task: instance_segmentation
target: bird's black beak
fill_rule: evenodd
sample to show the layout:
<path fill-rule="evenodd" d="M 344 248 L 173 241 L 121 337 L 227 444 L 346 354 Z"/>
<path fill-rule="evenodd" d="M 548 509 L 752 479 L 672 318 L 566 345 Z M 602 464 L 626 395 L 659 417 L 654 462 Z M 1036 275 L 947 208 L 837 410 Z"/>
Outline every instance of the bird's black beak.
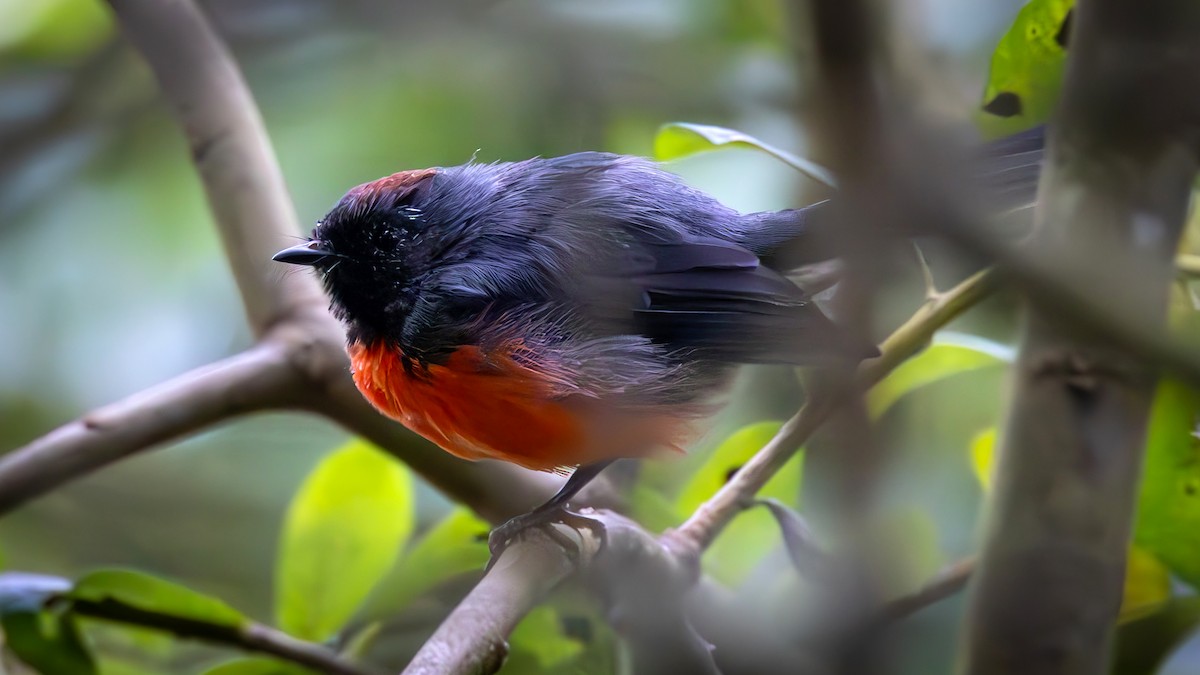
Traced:
<path fill-rule="evenodd" d="M 312 241 L 281 250 L 273 256 L 271 260 L 292 264 L 313 266 L 327 257 L 335 255 L 332 251 L 322 248 L 320 242 Z"/>

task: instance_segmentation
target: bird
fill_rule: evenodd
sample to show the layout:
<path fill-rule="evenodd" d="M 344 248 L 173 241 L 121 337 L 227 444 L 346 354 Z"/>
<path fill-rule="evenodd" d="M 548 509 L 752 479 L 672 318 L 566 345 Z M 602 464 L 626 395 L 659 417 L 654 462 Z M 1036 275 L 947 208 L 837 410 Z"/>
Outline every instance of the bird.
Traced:
<path fill-rule="evenodd" d="M 332 313 L 344 324 L 353 381 L 374 408 L 454 455 L 468 460 L 497 459 L 535 470 L 570 474 L 562 488 L 545 504 L 504 524 L 492 534 L 493 555 L 523 528 L 549 521 L 568 522 L 568 501 L 614 460 L 686 449 L 719 407 L 736 368 L 743 364 L 819 365 L 856 362 L 879 354 L 875 344 L 836 325 L 788 275 L 793 269 L 835 257 L 819 227 L 829 220 L 829 202 L 778 211 L 739 213 L 645 158 L 601 152 L 582 152 L 563 156 L 403 171 L 351 188 L 317 224 L 307 241 L 278 252 L 273 260 L 314 268 L 329 298 Z"/>

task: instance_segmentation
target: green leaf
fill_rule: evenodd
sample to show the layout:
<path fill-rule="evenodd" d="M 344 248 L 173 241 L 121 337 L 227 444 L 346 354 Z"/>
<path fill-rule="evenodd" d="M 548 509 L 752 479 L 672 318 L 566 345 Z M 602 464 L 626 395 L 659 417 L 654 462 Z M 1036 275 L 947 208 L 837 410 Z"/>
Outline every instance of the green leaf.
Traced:
<path fill-rule="evenodd" d="M 197 592 L 175 583 L 131 570 L 115 569 L 92 572 L 79 579 L 71 590 L 62 596 L 69 599 L 94 603 L 115 603 L 146 612 L 233 629 L 241 628 L 248 623 L 246 617 L 220 600 Z"/>
<path fill-rule="evenodd" d="M 266 658 L 242 658 L 220 664 L 206 671 L 203 675 L 308 675 L 313 672 L 293 664 Z"/>
<path fill-rule="evenodd" d="M 1200 392 L 1178 381 L 1164 380 L 1159 385 L 1150 417 L 1144 466 L 1135 527 L 1135 542 L 1160 560 L 1175 574 L 1194 587 L 1200 585 L 1200 442 L 1195 434 L 1197 421 L 1200 416 Z"/>
<path fill-rule="evenodd" d="M 74 617 L 68 614 L 54 613 L 45 610 L 47 603 L 70 588 L 69 580 L 44 575 L 12 572 L 0 575 L 0 624 L 4 637 L 3 645 L 25 663 L 43 675 L 95 675 L 97 671 L 92 655 L 82 641 Z"/>
<path fill-rule="evenodd" d="M 525 675 L 606 675 L 629 672 L 628 664 L 617 655 L 622 649 L 620 639 L 606 621 L 587 608 L 569 608 L 556 606 L 537 608 L 526 617 L 510 637 L 510 652 L 501 672 Z"/>
<path fill-rule="evenodd" d="M 1018 132 L 1046 121 L 1056 105 L 1065 68 L 1066 50 L 1060 43 L 1060 33 L 1074 0 L 1032 0 L 1019 13 L 1012 26 L 999 42 L 993 54 L 988 81 L 977 117 L 979 126 L 988 137 L 998 137 Z"/>
<path fill-rule="evenodd" d="M 1153 675 L 1173 651 L 1184 642 L 1189 635 L 1193 634 L 1200 623 L 1200 596 L 1185 596 L 1172 599 L 1161 609 L 1138 620 L 1127 623 L 1118 628 L 1115 664 L 1112 671 L 1114 675 Z"/>
<path fill-rule="evenodd" d="M 916 356 L 904 362 L 872 389 L 868 395 L 868 405 L 871 416 L 878 419 L 903 397 L 921 388 L 957 375 L 989 367 L 1001 366 L 1012 361 L 1014 357 L 1011 348 L 974 336 L 943 331 L 936 336 L 932 345 Z"/>
<path fill-rule="evenodd" d="M 410 604 L 413 600 L 444 582 L 462 574 L 481 573 L 490 556 L 486 540 L 490 526 L 468 509 L 460 507 L 451 512 L 424 534 L 397 563 L 372 595 L 362 613 L 366 620 L 385 619 Z"/>
<path fill-rule="evenodd" d="M 1133 544 L 1129 549 L 1122 602 L 1118 619 L 1119 624 L 1140 619 L 1160 610 L 1171 598 L 1171 579 L 1167 568 L 1152 554 Z"/>
<path fill-rule="evenodd" d="M 630 516 L 649 531 L 659 533 L 678 524 L 688 514 L 680 512 L 675 502 L 668 498 L 664 492 L 656 486 L 648 484 L 639 478 L 634 484 L 627 497 L 630 508 Z"/>
<path fill-rule="evenodd" d="M 585 646 L 579 641 L 563 634 L 562 625 L 558 611 L 551 606 L 542 605 L 529 612 L 513 631 L 509 638 L 510 647 L 513 652 L 521 652 L 531 655 L 541 669 L 546 670 L 564 663 L 582 653 Z"/>
<path fill-rule="evenodd" d="M 735 584 L 743 580 L 770 550 L 780 544 L 778 528 L 771 514 L 763 510 L 755 509 L 740 514 L 708 551 L 704 559 L 705 568 L 718 579 L 729 584 Z M 689 514 L 724 485 L 732 474 L 739 469 L 773 437 L 783 425 L 779 422 L 761 422 L 744 427 L 735 432 L 719 445 L 686 484 L 675 502 L 679 513 Z M 773 476 L 759 493 L 761 498 L 774 498 L 792 507 L 798 504 L 802 471 L 802 456 L 798 455 Z"/>
<path fill-rule="evenodd" d="M 276 613 L 280 627 L 296 636 L 321 642 L 336 633 L 356 610 L 380 579 L 387 573 L 414 528 L 413 481 L 405 468 L 386 454 L 364 441 L 352 441 L 325 457 L 305 481 L 291 503 L 286 517 L 277 565 L 276 584 Z"/>
<path fill-rule="evenodd" d="M 44 613 L 18 613 L 0 617 L 0 627 L 4 631 L 5 646 L 21 660 L 42 675 L 95 675 L 97 671 L 94 659 L 82 640 L 73 616 Z"/>
<path fill-rule="evenodd" d="M 654 141 L 654 157 L 659 161 L 669 161 L 695 154 L 729 147 L 753 149 L 764 152 L 780 160 L 805 175 L 832 188 L 836 188 L 836 181 L 831 173 L 822 166 L 764 142 L 748 134 L 724 127 L 678 122 L 663 125 L 659 129 Z"/>
<path fill-rule="evenodd" d="M 99 47 L 111 33 L 113 26 L 112 17 L 97 3 L 86 0 L 39 0 L 35 2 L 0 2 L 0 53 L 12 51 L 25 58 L 66 61 L 75 59 Z"/>
<path fill-rule="evenodd" d="M 970 443 L 971 462 L 974 474 L 982 489 L 986 493 L 991 491 L 994 473 L 994 460 L 997 431 L 995 427 L 991 427 L 976 434 Z"/>

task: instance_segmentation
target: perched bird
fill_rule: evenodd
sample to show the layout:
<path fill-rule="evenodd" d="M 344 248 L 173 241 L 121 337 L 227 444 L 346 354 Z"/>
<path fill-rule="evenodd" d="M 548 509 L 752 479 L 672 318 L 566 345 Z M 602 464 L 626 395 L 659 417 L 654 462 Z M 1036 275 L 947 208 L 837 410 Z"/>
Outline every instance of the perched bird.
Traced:
<path fill-rule="evenodd" d="M 533 514 L 553 513 L 611 461 L 684 446 L 716 405 L 737 363 L 809 364 L 860 360 L 878 353 L 875 347 L 839 330 L 785 273 L 833 255 L 812 233 L 825 206 L 741 215 L 644 159 L 588 151 L 556 158 L 404 171 L 351 189 L 316 226 L 309 241 L 277 253 L 274 260 L 315 267 L 328 293 L 333 313 L 345 324 L 354 382 L 373 406 L 453 454 L 468 459 L 500 459 L 532 469 L 564 472 L 579 466 L 560 493 Z"/>

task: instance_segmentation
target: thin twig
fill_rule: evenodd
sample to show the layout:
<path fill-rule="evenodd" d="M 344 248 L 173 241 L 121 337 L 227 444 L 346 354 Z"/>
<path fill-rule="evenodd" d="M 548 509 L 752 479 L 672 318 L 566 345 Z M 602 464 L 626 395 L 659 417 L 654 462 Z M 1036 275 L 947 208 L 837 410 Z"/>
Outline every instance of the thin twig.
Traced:
<path fill-rule="evenodd" d="M 714 495 L 697 509 L 671 536 L 684 538 L 699 550 L 704 550 L 761 488 L 794 454 L 840 403 L 823 390 L 811 392 L 809 400 L 794 417 L 787 421 L 779 432 Z M 992 292 L 996 278 L 993 272 L 986 270 L 975 274 L 948 291 L 939 294 L 922 305 L 912 317 L 889 336 L 880 347 L 881 355 L 860 365 L 857 377 L 858 385 L 864 389 L 874 385 L 902 362 L 928 345 L 935 332 Z"/>
<path fill-rule="evenodd" d="M 235 627 L 205 622 L 147 610 L 111 601 L 71 600 L 71 609 L 79 615 L 169 632 L 179 637 L 199 640 L 266 654 L 322 672 L 337 675 L 374 675 L 377 671 L 357 665 L 340 657 L 334 652 L 323 646 L 297 639 L 273 628 L 254 622 Z"/>
<path fill-rule="evenodd" d="M 966 585 L 975 569 L 976 560 L 973 556 L 956 562 L 942 570 L 920 588 L 913 593 L 890 600 L 881 608 L 876 618 L 876 623 L 881 625 L 901 620 L 924 608 L 950 597 L 962 590 Z"/>

